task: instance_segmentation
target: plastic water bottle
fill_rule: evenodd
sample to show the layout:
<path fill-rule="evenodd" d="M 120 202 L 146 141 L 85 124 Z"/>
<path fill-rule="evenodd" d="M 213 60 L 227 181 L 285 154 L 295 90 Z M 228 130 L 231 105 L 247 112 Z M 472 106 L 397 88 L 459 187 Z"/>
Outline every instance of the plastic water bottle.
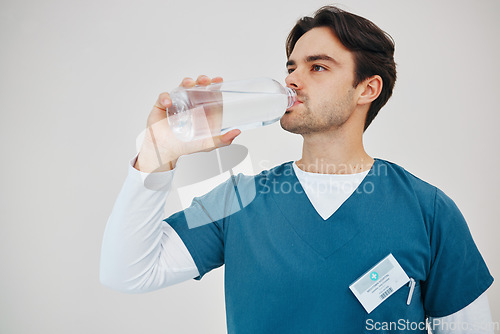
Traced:
<path fill-rule="evenodd" d="M 169 126 L 179 139 L 183 141 L 191 141 L 221 135 L 233 129 L 245 130 L 271 124 L 279 120 L 288 108 L 294 104 L 296 99 L 296 93 L 293 89 L 283 86 L 273 79 L 267 78 L 257 78 L 253 79 L 217 83 L 206 86 L 197 86 L 190 88 L 184 88 L 180 87 L 174 90 L 169 94 L 173 104 L 167 111 Z"/>

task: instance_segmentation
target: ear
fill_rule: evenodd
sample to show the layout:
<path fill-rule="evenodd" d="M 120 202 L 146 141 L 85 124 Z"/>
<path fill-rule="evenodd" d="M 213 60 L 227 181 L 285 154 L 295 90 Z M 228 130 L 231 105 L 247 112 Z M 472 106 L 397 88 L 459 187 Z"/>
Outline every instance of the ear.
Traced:
<path fill-rule="evenodd" d="M 361 84 L 362 91 L 360 95 L 358 100 L 358 104 L 363 105 L 373 102 L 380 94 L 383 86 L 383 82 L 382 78 L 378 75 L 373 76 L 368 78 L 364 80 Z"/>

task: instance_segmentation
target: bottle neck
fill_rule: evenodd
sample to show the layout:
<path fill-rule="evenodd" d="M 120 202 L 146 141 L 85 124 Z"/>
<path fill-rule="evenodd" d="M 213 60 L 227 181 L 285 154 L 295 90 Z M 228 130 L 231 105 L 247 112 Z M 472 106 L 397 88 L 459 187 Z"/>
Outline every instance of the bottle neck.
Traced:
<path fill-rule="evenodd" d="M 288 102 L 287 109 L 293 106 L 293 105 L 296 101 L 297 97 L 297 95 L 294 89 L 287 87 L 285 87 L 288 98 Z"/>

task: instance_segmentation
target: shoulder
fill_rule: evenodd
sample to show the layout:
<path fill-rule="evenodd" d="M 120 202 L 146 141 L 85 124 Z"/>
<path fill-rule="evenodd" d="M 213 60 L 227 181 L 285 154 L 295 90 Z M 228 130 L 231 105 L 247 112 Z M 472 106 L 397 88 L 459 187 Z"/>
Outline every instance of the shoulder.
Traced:
<path fill-rule="evenodd" d="M 244 174 L 242 173 L 232 175 L 224 181 L 215 187 L 210 191 L 204 195 L 195 197 L 194 201 L 199 202 L 212 202 L 214 206 L 224 203 L 232 202 L 228 199 L 237 199 L 243 201 L 244 204 L 248 204 L 253 201 L 258 194 L 262 192 L 262 188 L 267 186 L 274 179 L 282 175 L 285 175 L 291 171 L 293 174 L 293 169 L 290 162 L 286 162 L 267 170 L 264 170 L 255 175 Z"/>
<path fill-rule="evenodd" d="M 373 173 L 377 173 L 381 176 L 388 176 L 391 181 L 400 183 L 405 184 L 409 186 L 415 191 L 417 195 L 422 196 L 427 196 L 435 194 L 438 189 L 433 185 L 427 182 L 416 176 L 399 165 L 395 163 L 386 160 L 380 159 L 375 159 L 378 163 Z"/>
<path fill-rule="evenodd" d="M 288 161 L 274 167 L 273 168 L 261 171 L 261 172 L 253 177 L 257 180 L 255 181 L 265 182 L 269 182 L 276 179 L 281 177 L 282 176 L 293 175 L 294 171 L 293 172 L 293 167 L 292 165 L 293 161 Z"/>
<path fill-rule="evenodd" d="M 289 162 L 285 162 L 270 169 L 264 170 L 255 175 L 251 175 L 239 173 L 239 174 L 232 176 L 223 183 L 220 187 L 225 188 L 229 187 L 236 186 L 244 188 L 259 188 L 259 184 L 264 184 L 276 179 L 284 175 L 291 175 L 294 173 L 292 163 L 290 160 Z"/>
<path fill-rule="evenodd" d="M 390 181 L 406 187 L 406 190 L 411 193 L 412 196 L 416 197 L 422 208 L 425 211 L 430 215 L 434 216 L 438 210 L 446 210 L 459 211 L 453 200 L 440 189 L 416 176 L 397 164 L 386 160 L 378 159 L 379 165 L 377 172 L 382 176 L 387 176 Z"/>
<path fill-rule="evenodd" d="M 293 170 L 292 161 L 288 161 L 267 170 L 264 170 L 257 175 L 256 174 L 256 178 L 260 178 L 268 180 L 270 180 L 278 178 L 281 176 L 286 175 L 291 175 L 294 173 Z"/>

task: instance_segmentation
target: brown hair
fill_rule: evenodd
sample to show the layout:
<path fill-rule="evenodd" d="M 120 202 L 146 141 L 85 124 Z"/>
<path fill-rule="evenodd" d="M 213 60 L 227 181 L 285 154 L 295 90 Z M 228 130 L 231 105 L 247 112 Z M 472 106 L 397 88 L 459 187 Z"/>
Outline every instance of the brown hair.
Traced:
<path fill-rule="evenodd" d="M 355 76 L 354 87 L 366 79 L 374 75 L 379 75 L 383 81 L 382 93 L 370 105 L 365 122 L 364 130 L 366 130 L 381 109 L 391 97 L 396 78 L 396 65 L 394 59 L 394 41 L 391 36 L 367 19 L 345 11 L 333 6 L 324 6 L 314 13 L 313 17 L 304 17 L 298 20 L 296 24 L 289 34 L 286 43 L 286 53 L 289 58 L 299 38 L 311 29 L 319 27 L 329 27 L 344 46 L 353 53 L 355 64 Z"/>

